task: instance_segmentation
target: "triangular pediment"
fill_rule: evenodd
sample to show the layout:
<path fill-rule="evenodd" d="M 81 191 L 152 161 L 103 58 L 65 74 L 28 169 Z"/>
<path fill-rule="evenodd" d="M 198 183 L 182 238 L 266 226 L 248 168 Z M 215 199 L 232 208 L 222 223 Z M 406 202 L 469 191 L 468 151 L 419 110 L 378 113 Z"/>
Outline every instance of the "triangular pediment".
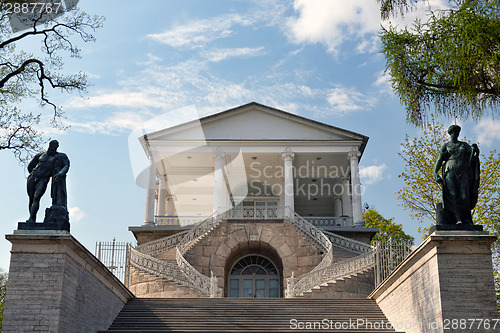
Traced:
<path fill-rule="evenodd" d="M 239 107 L 202 118 L 198 121 L 187 123 L 153 133 L 147 134 L 150 140 L 168 141 L 175 140 L 198 140 L 215 141 L 219 140 L 242 141 L 259 141 L 263 140 L 272 141 L 359 141 L 365 143 L 368 138 L 359 134 L 315 121 L 283 111 L 269 107 L 254 102 Z"/>

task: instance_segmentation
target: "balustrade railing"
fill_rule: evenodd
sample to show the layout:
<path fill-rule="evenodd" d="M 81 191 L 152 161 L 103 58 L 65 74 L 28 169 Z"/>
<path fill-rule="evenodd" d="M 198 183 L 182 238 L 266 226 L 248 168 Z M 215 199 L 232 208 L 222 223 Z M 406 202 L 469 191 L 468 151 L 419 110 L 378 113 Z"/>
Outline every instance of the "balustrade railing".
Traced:
<path fill-rule="evenodd" d="M 289 220 L 295 227 L 314 241 L 326 252 L 322 260 L 313 270 L 318 270 L 328 266 L 332 263 L 333 259 L 332 244 L 330 240 L 325 235 L 325 234 L 299 215 L 287 207 L 288 211 L 287 216 L 289 216 Z"/>
<path fill-rule="evenodd" d="M 160 259 L 155 258 L 147 254 L 142 253 L 130 246 L 129 245 L 128 250 L 129 262 L 131 266 L 146 272 L 150 274 L 158 276 L 166 279 L 175 281 L 178 283 L 189 287 L 190 285 L 187 281 L 185 273 L 181 270 L 179 266 Z"/>
<path fill-rule="evenodd" d="M 375 265 L 375 261 L 374 252 L 369 252 L 353 258 L 352 258 L 318 269 L 313 270 L 296 278 L 293 276 L 287 279 L 287 292 L 286 290 L 287 297 L 294 297 L 299 296 L 317 286 L 340 279 L 347 276 L 366 270 Z"/>
<path fill-rule="evenodd" d="M 181 226 L 194 225 L 199 223 L 203 221 L 203 220 L 207 218 L 206 216 L 155 216 L 155 225 L 160 225 Z"/>
<path fill-rule="evenodd" d="M 151 255 L 155 255 L 159 253 L 167 251 L 177 246 L 177 244 L 181 241 L 188 231 L 184 231 L 175 234 L 145 243 L 137 246 L 136 249 L 142 253 Z"/>
<path fill-rule="evenodd" d="M 322 231 L 331 242 L 333 246 L 339 247 L 346 250 L 360 254 L 369 252 L 373 250 L 372 245 L 365 243 L 349 238 L 327 231 Z"/>
<path fill-rule="evenodd" d="M 177 245 L 177 247 L 182 255 L 186 252 L 191 245 L 206 233 L 216 227 L 220 222 L 221 218 L 218 213 L 214 213 L 193 228 L 187 231 L 184 236 Z"/>
<path fill-rule="evenodd" d="M 239 205 L 237 206 L 231 207 L 225 210 L 221 214 L 222 219 L 231 219 L 254 220 L 262 220 L 283 219 L 285 216 L 285 206 L 264 206 L 260 207 L 258 206 L 243 206 Z"/>
<path fill-rule="evenodd" d="M 216 213 L 215 213 L 188 231 L 177 245 L 176 259 L 179 266 L 184 272 L 189 282 L 194 288 L 203 292 L 211 297 L 221 297 L 217 283 L 217 278 L 213 276 L 209 277 L 200 273 L 185 259 L 183 255 L 189 248 L 193 244 L 208 232 L 217 226 L 221 222 L 221 217 Z"/>
<path fill-rule="evenodd" d="M 312 224 L 317 227 L 343 227 L 352 226 L 353 222 L 352 217 L 345 216 L 337 217 L 314 217 L 309 216 L 305 217 L 302 217 Z"/>
<path fill-rule="evenodd" d="M 213 276 L 209 277 L 196 270 L 183 256 L 195 243 L 218 225 L 224 219 L 284 219 L 316 243 L 317 247 L 324 251 L 323 260 L 312 271 L 298 277 L 287 278 L 287 297 L 299 296 L 317 286 L 375 267 L 377 286 L 411 253 L 411 243 L 391 240 L 374 246 L 329 232 L 320 230 L 307 219 L 300 216 L 288 208 L 278 206 L 274 207 L 250 207 L 238 206 L 227 210 L 220 215 L 216 213 L 200 222 L 191 229 L 177 234 L 143 244 L 135 248 L 129 247 L 129 260 L 131 265 L 147 272 L 179 283 L 192 288 L 212 297 L 221 297 L 217 282 L 217 278 Z M 362 255 L 333 264 L 333 246 L 339 247 Z M 171 249 L 176 247 L 176 257 L 177 265 L 149 256 Z"/>

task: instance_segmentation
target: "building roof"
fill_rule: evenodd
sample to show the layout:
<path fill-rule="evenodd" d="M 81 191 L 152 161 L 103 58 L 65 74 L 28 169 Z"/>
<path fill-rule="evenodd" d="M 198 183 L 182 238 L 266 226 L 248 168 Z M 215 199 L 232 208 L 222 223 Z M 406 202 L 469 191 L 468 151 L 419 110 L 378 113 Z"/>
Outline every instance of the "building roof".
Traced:
<path fill-rule="evenodd" d="M 369 138 L 361 134 L 330 125 L 255 102 L 251 102 L 240 106 L 184 123 L 147 134 L 140 139 L 143 145 L 152 140 L 171 140 L 202 139 L 208 141 L 217 141 L 232 140 L 243 141 L 247 140 L 256 141 L 285 141 L 289 140 L 312 141 L 359 141 L 359 150 L 362 154 Z M 259 130 L 248 125 L 250 121 L 259 123 Z M 258 112 L 265 116 L 256 117 L 250 112 Z M 198 132 L 190 130 L 200 126 L 203 130 Z"/>

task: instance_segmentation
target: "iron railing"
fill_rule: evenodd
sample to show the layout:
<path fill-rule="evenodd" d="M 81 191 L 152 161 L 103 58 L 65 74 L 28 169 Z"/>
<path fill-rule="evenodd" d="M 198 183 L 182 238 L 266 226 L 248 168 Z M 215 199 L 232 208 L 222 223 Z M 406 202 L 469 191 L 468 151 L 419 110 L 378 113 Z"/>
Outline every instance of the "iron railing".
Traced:
<path fill-rule="evenodd" d="M 367 270 L 375 265 L 375 259 L 374 252 L 369 252 L 359 256 L 338 262 L 323 268 L 313 270 L 296 278 L 293 276 L 287 279 L 287 288 L 286 293 L 287 297 L 294 297 L 303 295 L 303 293 L 323 284 L 330 282 Z"/>
<path fill-rule="evenodd" d="M 413 243 L 410 241 L 394 240 L 390 237 L 387 241 L 376 243 L 374 247 L 376 256 L 376 286 L 380 285 L 412 252 Z"/>
<path fill-rule="evenodd" d="M 352 252 L 360 254 L 369 252 L 373 250 L 372 245 L 362 242 L 346 237 L 333 233 L 334 232 L 323 231 L 327 238 L 331 241 L 332 245 Z"/>
<path fill-rule="evenodd" d="M 325 251 L 324 256 L 322 260 L 313 270 L 318 270 L 328 266 L 332 263 L 333 259 L 332 244 L 331 242 L 325 234 L 292 210 L 288 207 L 288 216 L 290 216 L 289 220 L 293 226 L 303 233 L 315 242 L 321 249 Z"/>
<path fill-rule="evenodd" d="M 145 243 L 137 246 L 136 249 L 142 253 L 148 254 L 153 256 L 160 253 L 167 251 L 177 246 L 177 245 L 187 233 L 189 231 L 184 231 L 178 233 Z"/>
<path fill-rule="evenodd" d="M 187 232 L 177 245 L 176 258 L 178 266 L 181 268 L 186 275 L 188 283 L 194 288 L 211 297 L 222 297 L 217 284 L 217 278 L 211 274 L 211 277 L 204 275 L 194 268 L 183 256 L 189 249 L 193 245 L 203 237 L 210 231 L 214 229 L 221 221 L 221 217 L 216 213 L 215 213 L 203 221 Z"/>
<path fill-rule="evenodd" d="M 127 251 L 127 246 L 131 243 L 123 242 L 116 242 L 114 237 L 112 242 L 96 242 L 95 252 L 95 256 L 118 278 L 122 283 L 126 283 L 126 273 Z"/>

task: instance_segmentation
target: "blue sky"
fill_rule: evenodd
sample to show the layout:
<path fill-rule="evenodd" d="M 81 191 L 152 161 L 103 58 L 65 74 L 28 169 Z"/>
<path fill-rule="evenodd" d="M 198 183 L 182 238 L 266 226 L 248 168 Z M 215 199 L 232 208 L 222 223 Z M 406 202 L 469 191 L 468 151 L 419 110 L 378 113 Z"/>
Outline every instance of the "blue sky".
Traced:
<path fill-rule="evenodd" d="M 65 74 L 85 70 L 93 83 L 85 97 L 50 92 L 53 100 L 63 106 L 70 129 L 65 132 L 56 132 L 47 127 L 47 135 L 60 141 L 60 150 L 69 156 L 71 163 L 68 179 L 72 234 L 93 252 L 96 241 L 135 241 L 127 227 L 141 225 L 144 218 L 145 190 L 135 184 L 128 148 L 128 136 L 141 123 L 167 112 L 193 104 L 202 116 L 254 101 L 369 136 L 369 141 L 360 164 L 364 189 L 363 201 L 372 205 L 386 217 L 392 217 L 419 241 L 418 226 L 398 204 L 394 192 L 403 186 L 398 176 L 405 167 L 397 155 L 405 135 L 416 136 L 421 131 L 405 123 L 405 111 L 384 77 L 385 60 L 378 52 L 380 45 L 377 35 L 380 28 L 378 5 L 375 0 L 270 1 L 266 0 L 220 1 L 116 1 L 80 0 L 79 7 L 89 13 L 106 16 L 105 26 L 96 33 L 97 42 L 87 44 L 80 43 L 83 59 L 66 59 Z M 28 217 L 25 181 L 27 173 L 9 152 L 1 151 L 0 158 L 3 191 L 0 195 L 1 227 L 2 234 L 9 234 Z M 490 119 L 484 119 L 477 123 L 460 121 L 463 126 L 463 134 L 473 141 L 480 141 L 483 152 L 498 147 L 500 142 L 500 123 Z M 0 243 L 0 267 L 8 271 L 10 243 L 4 239 Z M 50 114 L 49 108 L 40 111 L 36 103 L 27 102 L 22 105 L 31 111 Z M 34 39 L 23 43 L 22 47 L 37 50 L 40 41 Z M 431 1 L 435 8 L 445 5 L 447 1 Z M 423 14 L 416 12 L 408 15 L 409 19 Z M 44 197 L 43 207 L 49 206 L 49 199 Z M 452 123 L 453 119 L 442 119 L 445 125 Z"/>

